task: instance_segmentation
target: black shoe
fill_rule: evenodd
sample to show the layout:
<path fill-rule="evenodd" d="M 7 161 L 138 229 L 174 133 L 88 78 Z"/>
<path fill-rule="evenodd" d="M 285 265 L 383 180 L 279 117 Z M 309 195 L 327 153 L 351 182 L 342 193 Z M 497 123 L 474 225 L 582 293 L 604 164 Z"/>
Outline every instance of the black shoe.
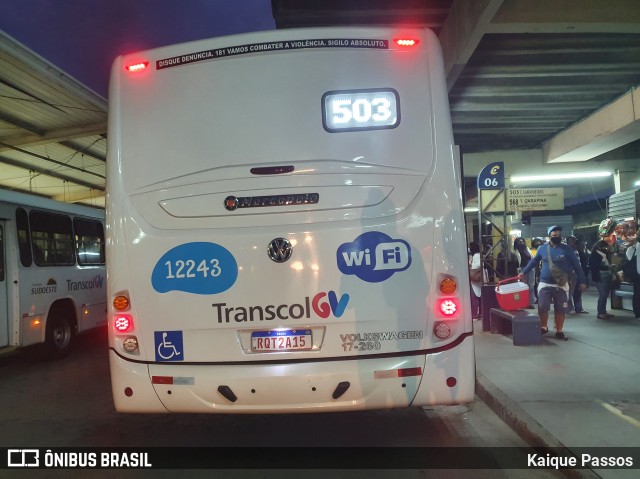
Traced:
<path fill-rule="evenodd" d="M 589 312 L 585 310 L 580 310 L 582 311 L 577 311 L 576 314 L 589 314 Z"/>
<path fill-rule="evenodd" d="M 556 332 L 555 334 L 555 338 L 559 340 L 567 341 L 569 338 L 562 332 Z"/>

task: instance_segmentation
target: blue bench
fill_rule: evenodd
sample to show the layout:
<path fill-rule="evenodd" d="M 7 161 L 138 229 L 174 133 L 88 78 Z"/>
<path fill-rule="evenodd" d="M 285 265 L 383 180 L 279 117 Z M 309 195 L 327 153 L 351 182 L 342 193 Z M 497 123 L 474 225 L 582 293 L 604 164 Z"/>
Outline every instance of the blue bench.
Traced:
<path fill-rule="evenodd" d="M 623 282 L 619 288 L 611 291 L 611 309 L 633 310 L 632 299 L 633 301 L 633 284 Z"/>
<path fill-rule="evenodd" d="M 512 334 L 513 345 L 538 345 L 542 344 L 541 322 L 538 315 L 524 310 L 506 311 L 499 308 L 490 308 L 490 319 L 491 333 L 498 334 Z"/>

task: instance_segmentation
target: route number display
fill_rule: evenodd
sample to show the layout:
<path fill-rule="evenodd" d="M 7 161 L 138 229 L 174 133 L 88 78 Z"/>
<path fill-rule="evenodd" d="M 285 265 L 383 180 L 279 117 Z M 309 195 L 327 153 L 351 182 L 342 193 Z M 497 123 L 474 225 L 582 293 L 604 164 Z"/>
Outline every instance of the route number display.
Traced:
<path fill-rule="evenodd" d="M 383 129 L 394 128 L 398 126 L 400 118 L 399 111 L 399 101 L 397 91 L 390 89 L 383 89 L 379 90 L 341 91 L 328 92 L 323 96 L 322 103 L 323 125 L 326 130 L 330 132 Z"/>

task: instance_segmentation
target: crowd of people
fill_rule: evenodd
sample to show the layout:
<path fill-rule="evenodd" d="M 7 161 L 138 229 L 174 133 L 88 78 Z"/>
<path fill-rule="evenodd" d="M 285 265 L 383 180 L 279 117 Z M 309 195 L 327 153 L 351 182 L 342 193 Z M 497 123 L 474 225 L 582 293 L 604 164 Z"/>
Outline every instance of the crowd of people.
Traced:
<path fill-rule="evenodd" d="M 552 226 L 548 228 L 546 241 L 541 238 L 533 238 L 529 243 L 522 237 L 515 238 L 511 248 L 502 247 L 494 259 L 492 246 L 471 243 L 469 249 L 469 262 L 471 285 L 472 314 L 474 319 L 480 319 L 482 285 L 507 278 L 517 278 L 529 286 L 529 309 L 538 309 L 543 334 L 548 333 L 548 319 L 552 304 L 554 311 L 555 337 L 560 340 L 568 340 L 563 330 L 564 321 L 567 314 L 589 314 L 583 307 L 582 294 L 589 286 L 595 287 L 598 293 L 596 318 L 609 321 L 615 317 L 606 310 L 612 288 L 618 288 L 622 281 L 633 284 L 633 296 L 632 307 L 636 318 L 640 320 L 640 257 L 636 235 L 637 227 L 635 221 L 618 221 L 608 218 L 600 223 L 598 230 L 598 239 L 589 249 L 585 242 L 572 235 L 562 238 L 562 226 Z"/>

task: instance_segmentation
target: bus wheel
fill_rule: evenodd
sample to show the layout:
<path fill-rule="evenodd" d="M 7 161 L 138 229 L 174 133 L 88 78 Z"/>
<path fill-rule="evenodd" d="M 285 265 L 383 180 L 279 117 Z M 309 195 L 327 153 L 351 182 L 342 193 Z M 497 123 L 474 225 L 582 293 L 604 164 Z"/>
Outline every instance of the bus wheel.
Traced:
<path fill-rule="evenodd" d="M 73 322 L 66 307 L 51 312 L 49 319 L 47 322 L 45 341 L 43 351 L 45 359 L 53 360 L 65 358 L 70 353 L 74 337 L 74 329 Z"/>

